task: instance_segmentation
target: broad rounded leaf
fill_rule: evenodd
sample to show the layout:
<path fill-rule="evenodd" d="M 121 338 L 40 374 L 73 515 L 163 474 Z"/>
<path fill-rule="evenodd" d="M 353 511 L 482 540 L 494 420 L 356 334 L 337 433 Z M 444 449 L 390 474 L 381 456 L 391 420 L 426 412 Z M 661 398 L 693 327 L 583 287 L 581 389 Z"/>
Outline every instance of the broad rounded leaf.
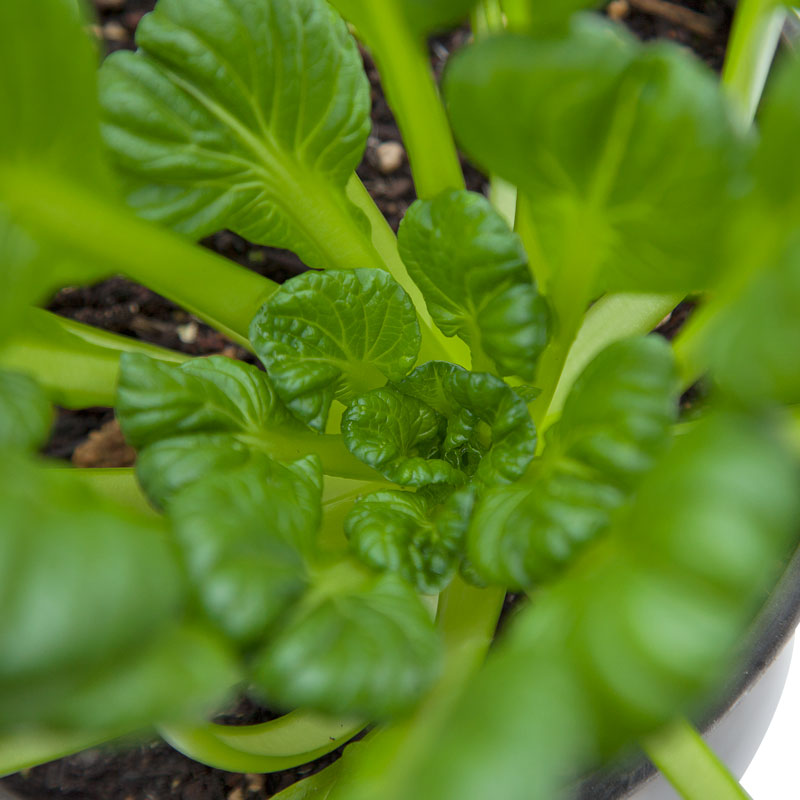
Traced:
<path fill-rule="evenodd" d="M 19 373 L 0 370 L 0 448 L 33 448 L 43 445 L 49 435 L 53 418 L 52 408 L 42 389 L 29 377 Z"/>
<path fill-rule="evenodd" d="M 445 587 L 454 573 L 460 558 L 463 538 L 469 519 L 471 508 L 471 494 L 456 493 L 456 500 L 436 508 L 433 502 L 419 493 L 395 491 L 378 491 L 359 499 L 345 520 L 345 532 L 359 558 L 374 568 L 399 574 L 423 593 L 436 594 Z"/>
<path fill-rule="evenodd" d="M 521 482 L 509 487 L 492 489 L 481 494 L 469 528 L 467 553 L 471 563 L 481 576 L 492 583 L 523 589 L 554 577 L 572 563 L 577 555 L 610 527 L 613 511 L 621 506 L 667 446 L 671 427 L 678 415 L 678 382 L 670 345 L 658 336 L 623 339 L 602 350 L 577 379 L 565 403 L 561 419 L 547 432 L 547 446 Z"/>
<path fill-rule="evenodd" d="M 155 11 L 143 19 L 137 30 L 138 53 L 114 53 L 101 68 L 101 100 L 105 110 L 104 135 L 118 165 L 135 186 L 128 200 L 144 217 L 162 221 L 195 238 L 229 227 L 252 241 L 292 249 L 309 265 L 324 267 L 367 222 L 344 194 L 344 186 L 363 155 L 369 128 L 369 90 L 359 53 L 342 20 L 321 0 L 160 0 Z"/>
<path fill-rule="evenodd" d="M 346 446 L 359 459 L 375 469 L 394 483 L 411 486 L 423 486 L 439 483 L 459 485 L 467 479 L 465 474 L 440 457 L 445 430 L 445 419 L 425 403 L 390 388 L 380 388 L 356 397 L 342 418 L 342 432 Z"/>
<path fill-rule="evenodd" d="M 591 296 L 603 291 L 687 291 L 707 287 L 724 262 L 721 253 L 722 234 L 736 189 L 742 148 L 717 81 L 710 71 L 676 46 L 665 44 L 642 46 L 616 28 L 595 18 L 577 17 L 565 38 L 540 40 L 509 34 L 483 41 L 456 55 L 445 77 L 445 92 L 454 128 L 462 147 L 480 166 L 518 185 L 526 199 L 526 212 L 541 252 L 529 254 L 548 294 L 565 295 L 584 285 Z"/>
<path fill-rule="evenodd" d="M 225 632 L 240 642 L 257 641 L 306 588 L 304 557 L 312 552 L 321 515 L 322 476 L 318 458 L 311 457 L 293 468 L 264 458 L 243 469 L 211 476 L 190 485 L 174 497 L 168 509 L 187 564 L 190 578 L 209 617 Z"/>
<path fill-rule="evenodd" d="M 409 709 L 437 674 L 440 643 L 428 613 L 414 592 L 404 581 L 393 575 L 385 575 L 361 587 L 327 597 L 309 608 L 301 608 L 257 658 L 254 669 L 255 685 L 264 692 L 268 701 L 286 707 L 308 707 L 334 714 L 365 714 L 373 718 L 392 716 Z"/>
<path fill-rule="evenodd" d="M 281 398 L 296 417 L 317 430 L 324 430 L 333 398 L 349 403 L 353 396 L 404 376 L 414 366 L 420 346 L 420 329 L 411 300 L 389 274 L 380 269 L 358 269 L 350 271 L 307 272 L 288 281 L 268 301 L 254 319 L 251 328 L 251 340 Z"/>
<path fill-rule="evenodd" d="M 420 287 L 432 318 L 447 336 L 458 335 L 479 354 L 484 352 L 495 361 L 501 374 L 518 374 L 529 380 L 534 377 L 537 358 L 546 344 L 549 320 L 546 303 L 539 297 L 527 266 L 527 259 L 520 240 L 501 216 L 481 194 L 463 191 L 448 191 L 430 201 L 418 200 L 409 209 L 398 232 L 400 252 L 414 282 Z"/>

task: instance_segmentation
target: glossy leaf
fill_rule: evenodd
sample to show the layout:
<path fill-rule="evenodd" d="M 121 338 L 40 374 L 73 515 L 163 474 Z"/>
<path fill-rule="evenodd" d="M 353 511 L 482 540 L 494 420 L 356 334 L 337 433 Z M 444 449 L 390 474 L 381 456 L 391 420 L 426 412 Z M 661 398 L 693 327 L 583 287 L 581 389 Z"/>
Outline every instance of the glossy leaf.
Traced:
<path fill-rule="evenodd" d="M 197 239 L 227 226 L 254 242 L 292 249 L 310 266 L 330 266 L 332 254 L 348 240 L 340 228 L 365 230 L 366 221 L 344 195 L 345 185 L 363 155 L 369 128 L 369 89 L 358 51 L 344 24 L 323 0 L 160 0 L 157 10 L 143 19 L 137 30 L 138 53 L 115 53 L 101 69 L 101 96 L 106 118 L 104 135 L 119 167 L 130 176 L 134 188 L 128 200 L 145 217 L 162 221 Z"/>
<path fill-rule="evenodd" d="M 400 252 L 412 279 L 420 287 L 431 315 L 438 326 L 448 336 L 457 335 L 473 347 L 473 354 L 485 353 L 494 360 L 501 374 L 518 374 L 528 379 L 534 378 L 536 361 L 546 343 L 548 328 L 548 311 L 543 299 L 538 296 L 530 275 L 524 250 L 518 236 L 512 232 L 503 218 L 482 195 L 464 191 L 445 192 L 431 201 L 419 200 L 412 205 L 402 222 L 399 233 Z"/>
<path fill-rule="evenodd" d="M 398 574 L 423 593 L 436 594 L 445 587 L 454 573 L 461 555 L 462 545 L 471 509 L 471 495 L 457 492 L 453 500 L 437 507 L 433 501 L 419 493 L 392 491 L 378 491 L 359 499 L 345 520 L 345 533 L 359 558 L 373 568 Z"/>
<path fill-rule="evenodd" d="M 595 18 L 577 17 L 567 37 L 539 41 L 509 34 L 483 41 L 456 56 L 445 77 L 445 92 L 454 128 L 462 147 L 480 166 L 518 185 L 526 197 L 529 218 L 540 252 L 531 254 L 548 292 L 567 295 L 589 286 L 588 298 L 602 291 L 686 291 L 706 287 L 721 265 L 720 242 L 733 194 L 741 148 L 714 75 L 680 49 L 666 44 L 642 46 L 616 28 Z"/>
<path fill-rule="evenodd" d="M 609 528 L 614 510 L 620 507 L 666 447 L 670 428 L 677 416 L 677 377 L 670 345 L 657 336 L 620 340 L 599 353 L 577 379 L 566 401 L 560 421 L 548 431 L 546 448 L 521 483 L 484 492 L 478 502 L 468 537 L 468 557 L 484 580 L 523 589 L 552 578 L 570 564 L 585 547 Z"/>
<path fill-rule="evenodd" d="M 356 397 L 342 418 L 342 433 L 346 446 L 357 458 L 375 469 L 394 483 L 409 486 L 422 486 L 439 483 L 459 485 L 467 479 L 464 473 L 440 457 L 445 430 L 445 419 L 426 404 L 390 388 L 380 388 Z"/>
<path fill-rule="evenodd" d="M 436 744 L 404 778 L 403 786 L 387 787 L 385 797 L 454 800 L 486 780 L 486 764 L 492 765 L 493 789 L 509 800 L 549 799 L 602 753 L 609 754 L 682 713 L 697 712 L 697 702 L 718 685 L 781 566 L 795 545 L 798 513 L 796 463 L 763 425 L 743 417 L 719 414 L 683 436 L 644 481 L 629 514 L 619 520 L 611 536 L 511 622 L 506 638 L 490 655 L 486 668 L 468 685 L 459 708 L 442 724 Z M 541 710 L 554 726 L 550 736 L 530 725 Z M 555 673 L 542 676 L 541 665 L 554 665 Z M 454 753 L 475 755 L 472 759 L 453 759 Z M 567 676 L 560 687 L 553 676 Z"/>
<path fill-rule="evenodd" d="M 311 554 L 321 515 L 322 476 L 318 459 L 311 457 L 286 467 L 265 458 L 244 469 L 216 474 L 192 484 L 176 495 L 169 509 L 193 584 L 207 614 L 228 635 L 241 642 L 257 641 L 303 592 L 306 586 L 304 558 Z"/>
<path fill-rule="evenodd" d="M 43 391 L 31 378 L 19 373 L 0 370 L 0 448 L 35 448 L 43 445 L 49 435 L 53 417 L 53 411 Z"/>
<path fill-rule="evenodd" d="M 428 613 L 411 588 L 397 576 L 385 575 L 354 588 L 331 594 L 309 607 L 301 607 L 258 657 L 255 666 L 255 682 L 269 701 L 287 707 L 310 707 L 330 713 L 362 713 L 374 717 L 392 716 L 404 711 L 417 699 L 436 674 L 439 653 L 437 637 Z"/>
<path fill-rule="evenodd" d="M 359 270 L 349 271 L 308 272 L 292 279 L 270 298 L 253 321 L 251 339 L 280 396 L 295 416 L 317 430 L 324 430 L 332 400 L 336 398 L 347 404 L 356 395 L 402 377 L 414 366 L 420 346 L 420 331 L 413 305 L 403 289 L 384 270 Z"/>

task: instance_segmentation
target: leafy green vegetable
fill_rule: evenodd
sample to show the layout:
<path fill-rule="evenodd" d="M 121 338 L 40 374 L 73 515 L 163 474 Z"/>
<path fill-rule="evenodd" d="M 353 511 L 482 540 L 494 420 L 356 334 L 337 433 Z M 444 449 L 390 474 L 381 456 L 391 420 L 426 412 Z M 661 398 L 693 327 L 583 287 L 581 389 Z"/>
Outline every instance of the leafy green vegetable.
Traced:
<path fill-rule="evenodd" d="M 448 69 L 444 86 L 453 125 L 462 147 L 479 165 L 516 184 L 525 195 L 529 223 L 540 252 L 530 254 L 535 275 L 560 302 L 568 293 L 588 299 L 602 291 L 687 291 L 706 287 L 720 266 L 721 231 L 730 207 L 740 150 L 726 106 L 711 74 L 680 49 L 662 43 L 644 48 L 602 20 L 575 18 L 568 37 L 534 41 L 524 36 L 504 35 L 483 41 L 459 54 Z"/>
<path fill-rule="evenodd" d="M 30 448 L 43 445 L 50 432 L 53 414 L 51 407 L 40 387 L 31 379 L 19 373 L 0 370 L 0 448 Z"/>
<path fill-rule="evenodd" d="M 310 457 L 287 467 L 264 458 L 244 469 L 226 473 L 211 472 L 210 476 L 189 485 L 175 496 L 170 505 L 170 516 L 175 525 L 177 537 L 183 550 L 191 579 L 207 613 L 229 636 L 243 642 L 260 641 L 269 627 L 306 589 L 307 579 L 304 561 L 313 551 L 315 535 L 320 524 L 322 477 L 318 458 Z"/>
<path fill-rule="evenodd" d="M 345 444 L 355 456 L 395 483 L 408 486 L 421 486 L 440 483 L 459 485 L 466 479 L 464 473 L 439 457 L 446 422 L 438 413 L 424 403 L 390 388 L 380 388 L 356 397 L 342 418 L 342 431 Z"/>
<path fill-rule="evenodd" d="M 536 361 L 546 343 L 548 323 L 547 306 L 537 293 L 527 267 L 527 259 L 519 238 L 482 195 L 464 191 L 442 193 L 432 201 L 419 200 L 411 206 L 403 221 L 398 235 L 401 255 L 412 278 L 422 291 L 432 318 L 447 336 L 458 335 L 473 348 L 473 363 L 485 352 L 495 363 L 501 374 L 517 374 L 527 379 L 534 378 Z"/>
<path fill-rule="evenodd" d="M 138 353 L 125 353 L 122 358 L 116 411 L 126 437 L 135 447 L 143 448 L 137 464 L 137 472 L 151 500 L 159 506 L 165 506 L 176 491 L 212 472 L 217 473 L 255 463 L 262 469 L 269 469 L 270 459 L 290 462 L 315 452 L 322 456 L 326 469 L 352 477 L 374 477 L 374 472 L 364 476 L 364 468 L 348 454 L 340 436 L 316 434 L 303 429 L 281 403 L 267 375 L 253 366 L 219 356 L 192 360 L 179 365 L 167 364 Z"/>
<path fill-rule="evenodd" d="M 374 568 L 399 574 L 423 593 L 436 594 L 445 587 L 454 573 L 460 557 L 463 540 L 471 510 L 471 493 L 456 492 L 449 501 L 437 508 L 434 500 L 418 492 L 380 491 L 365 496 L 359 500 L 345 520 L 345 532 L 360 559 Z"/>
<path fill-rule="evenodd" d="M 161 220 L 197 239 L 227 226 L 254 242 L 292 249 L 310 266 L 375 266 L 351 241 L 354 230 L 361 239 L 368 223 L 344 195 L 344 187 L 363 154 L 369 127 L 369 90 L 358 52 L 343 23 L 322 0 L 273 0 L 255 3 L 245 0 L 160 0 L 156 11 L 144 18 L 137 31 L 138 53 L 117 53 L 106 61 L 101 72 L 101 99 L 107 116 L 103 133 L 119 167 L 132 179 L 129 202 L 147 218 Z"/>
<path fill-rule="evenodd" d="M 438 641 L 428 613 L 405 582 L 391 574 L 343 587 L 336 586 L 317 597 L 311 595 L 258 657 L 254 669 L 256 684 L 269 700 L 287 706 L 307 706 L 333 713 L 364 713 L 380 717 L 394 715 L 407 709 L 434 677 L 438 658 Z"/>
<path fill-rule="evenodd" d="M 677 415 L 677 382 L 671 349 L 663 339 L 652 336 L 618 341 L 599 353 L 580 375 L 566 401 L 560 421 L 548 432 L 546 448 L 522 481 L 509 487 L 493 489 L 481 495 L 470 528 L 467 551 L 472 565 L 485 580 L 524 589 L 551 577 L 570 564 L 580 550 L 610 527 L 612 511 L 620 506 L 668 443 L 669 430 Z"/>
<path fill-rule="evenodd" d="M 273 295 L 253 321 L 251 339 L 283 401 L 298 418 L 319 431 L 324 431 L 331 404 L 335 397 L 347 405 L 355 395 L 383 385 L 388 380 L 398 380 L 412 368 L 419 352 L 420 331 L 413 305 L 403 289 L 384 270 L 359 270 L 349 271 L 308 272 L 292 279 Z"/>

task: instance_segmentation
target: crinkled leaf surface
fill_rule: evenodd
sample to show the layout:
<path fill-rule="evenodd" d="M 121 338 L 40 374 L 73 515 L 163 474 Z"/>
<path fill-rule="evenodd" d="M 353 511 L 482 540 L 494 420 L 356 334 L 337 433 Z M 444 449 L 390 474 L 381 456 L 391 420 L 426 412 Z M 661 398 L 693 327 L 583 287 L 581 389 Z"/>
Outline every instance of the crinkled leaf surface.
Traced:
<path fill-rule="evenodd" d="M 606 290 L 641 291 L 684 291 L 706 287 L 720 264 L 721 233 L 733 195 L 741 147 L 715 77 L 685 52 L 668 44 L 642 46 L 602 20 L 580 16 L 573 20 L 569 37 L 539 40 L 511 34 L 488 39 L 462 51 L 448 68 L 444 86 L 454 130 L 463 148 L 479 165 L 518 185 L 526 197 L 531 232 L 540 252 L 529 254 L 548 291 L 551 280 L 559 283 L 561 293 L 589 284 L 595 293 Z"/>
<path fill-rule="evenodd" d="M 43 445 L 49 435 L 53 418 L 52 408 L 43 390 L 29 377 L 19 373 L 0 370 L 0 448 L 33 448 Z"/>
<path fill-rule="evenodd" d="M 355 588 L 332 594 L 309 606 L 301 608 L 258 657 L 254 669 L 256 684 L 270 701 L 286 707 L 311 707 L 330 713 L 363 713 L 376 718 L 395 715 L 407 709 L 429 685 L 438 668 L 439 642 L 430 617 L 411 587 L 397 576 L 387 574 Z"/>
<path fill-rule="evenodd" d="M 522 589 L 551 578 L 566 567 L 585 546 L 609 528 L 612 512 L 621 506 L 667 445 L 670 428 L 677 416 L 677 377 L 670 345 L 655 335 L 618 341 L 599 353 L 576 381 L 566 401 L 560 421 L 547 433 L 547 446 L 524 479 L 515 485 L 483 492 L 473 516 L 468 537 L 468 554 L 471 562 L 485 580 Z"/>
<path fill-rule="evenodd" d="M 405 292 L 386 271 L 375 269 L 358 269 L 350 271 L 307 272 L 288 281 L 268 301 L 254 319 L 251 328 L 251 340 L 281 398 L 296 417 L 317 430 L 324 430 L 333 398 L 349 403 L 353 396 L 404 376 L 414 366 L 420 346 L 420 330 L 413 305 Z"/>
<path fill-rule="evenodd" d="M 193 584 L 209 617 L 226 633 L 241 642 L 257 641 L 283 612 L 303 593 L 307 582 L 304 559 L 311 554 L 321 515 L 322 475 L 319 460 L 313 456 L 287 467 L 264 458 L 244 469 L 218 474 L 192 484 L 176 495 L 169 509 Z"/>
<path fill-rule="evenodd" d="M 459 485 L 466 480 L 465 474 L 440 457 L 445 431 L 445 419 L 426 404 L 390 388 L 380 388 L 356 397 L 342 418 L 342 432 L 346 446 L 357 458 L 375 469 L 390 480 L 401 485 L 418 486 L 440 483 Z"/>
<path fill-rule="evenodd" d="M 382 0 L 378 2 L 371 0 L 332 0 L 332 5 L 368 39 L 374 26 L 393 24 L 398 17 L 413 31 L 420 36 L 426 35 L 463 21 L 478 0 Z"/>
<path fill-rule="evenodd" d="M 402 222 L 399 233 L 400 252 L 412 279 L 420 287 L 432 318 L 447 336 L 458 335 L 478 353 L 484 352 L 495 361 L 501 374 L 518 374 L 527 379 L 534 378 L 536 361 L 546 343 L 548 328 L 548 311 L 543 299 L 539 297 L 527 266 L 527 259 L 519 238 L 482 195 L 465 191 L 448 191 L 429 201 L 419 200 L 412 205 Z"/>
<path fill-rule="evenodd" d="M 342 228 L 364 228 L 366 222 L 344 196 L 344 186 L 362 157 L 369 128 L 369 90 L 359 53 L 342 20 L 321 0 L 160 0 L 155 12 L 145 17 L 137 29 L 138 53 L 115 53 L 101 69 L 101 98 L 105 111 L 104 135 L 119 167 L 131 177 L 134 188 L 128 199 L 146 218 L 161 220 L 196 238 L 228 226 L 252 241 L 292 249 L 310 266 L 328 267 L 332 253 L 347 246 Z"/>
<path fill-rule="evenodd" d="M 456 499 L 437 508 L 434 502 L 420 493 L 393 491 L 379 491 L 365 496 L 358 500 L 345 521 L 345 532 L 359 558 L 376 569 L 397 573 L 423 593 L 436 594 L 445 587 L 454 573 L 459 560 L 471 509 L 471 494 L 456 493 Z"/>
<path fill-rule="evenodd" d="M 460 707 L 443 722 L 435 746 L 399 786 L 378 787 L 379 797 L 454 800 L 482 785 L 488 764 L 493 766 L 491 791 L 511 800 L 548 800 L 564 788 L 565 774 L 588 768 L 598 752 L 610 753 L 681 714 L 694 711 L 696 700 L 718 686 L 780 566 L 797 541 L 797 464 L 756 422 L 719 414 L 678 439 L 673 449 L 645 479 L 630 515 L 620 520 L 613 533 L 583 564 L 564 574 L 553 591 L 538 594 L 537 601 L 514 619 L 503 642 L 491 653 L 486 667 L 465 690 Z M 535 722 L 543 712 L 549 724 L 541 731 Z M 538 667 L 554 665 L 549 680 Z M 568 676 L 565 682 L 551 680 L 557 676 Z"/>

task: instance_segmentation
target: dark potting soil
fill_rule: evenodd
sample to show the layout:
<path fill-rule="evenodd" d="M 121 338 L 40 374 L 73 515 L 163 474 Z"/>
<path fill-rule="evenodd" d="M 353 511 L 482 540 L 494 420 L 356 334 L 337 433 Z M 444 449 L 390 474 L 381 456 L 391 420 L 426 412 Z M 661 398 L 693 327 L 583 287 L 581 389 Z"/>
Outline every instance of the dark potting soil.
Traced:
<path fill-rule="evenodd" d="M 190 760 L 154 737 L 100 747 L 1 779 L 0 787 L 29 800 L 167 800 L 250 800 L 266 798 L 331 763 L 339 753 L 286 772 L 264 775 L 235 774 L 213 769 Z M 49 308 L 58 314 L 118 333 L 197 356 L 219 353 L 252 361 L 252 357 L 237 345 L 155 293 L 124 279 L 114 278 L 93 287 L 66 287 L 53 298 Z M 608 15 L 627 24 L 641 39 L 667 38 L 691 48 L 714 69 L 720 70 L 731 20 L 730 6 L 721 0 L 688 0 L 660 6 L 655 14 L 649 0 L 611 0 L 606 9 Z M 401 137 L 381 91 L 375 67 L 365 53 L 365 63 L 372 87 L 372 130 L 364 160 L 357 172 L 395 231 L 415 194 L 407 159 L 402 155 L 391 164 L 385 157 L 385 143 L 401 143 Z M 204 240 L 204 246 L 279 283 L 307 269 L 304 264 L 289 251 L 254 245 L 226 230 Z M 133 46 L 133 33 L 142 16 L 152 8 L 156 0 L 94 0 L 98 18 L 94 31 L 108 52 Z M 111 409 L 94 408 L 79 411 L 59 410 L 46 454 L 68 460 L 91 432 L 107 428 L 114 418 Z M 249 724 L 269 720 L 274 714 L 245 698 L 218 719 L 229 724 Z M 450 53 L 466 43 L 469 34 L 464 30 L 431 41 L 431 59 L 439 75 Z M 672 336 L 691 310 L 691 304 L 683 304 L 658 328 L 665 336 Z M 465 164 L 468 188 L 485 192 L 486 180 L 477 170 Z M 509 597 L 504 615 L 514 606 L 513 597 Z M 694 11 L 697 16 L 685 18 L 682 11 Z"/>

